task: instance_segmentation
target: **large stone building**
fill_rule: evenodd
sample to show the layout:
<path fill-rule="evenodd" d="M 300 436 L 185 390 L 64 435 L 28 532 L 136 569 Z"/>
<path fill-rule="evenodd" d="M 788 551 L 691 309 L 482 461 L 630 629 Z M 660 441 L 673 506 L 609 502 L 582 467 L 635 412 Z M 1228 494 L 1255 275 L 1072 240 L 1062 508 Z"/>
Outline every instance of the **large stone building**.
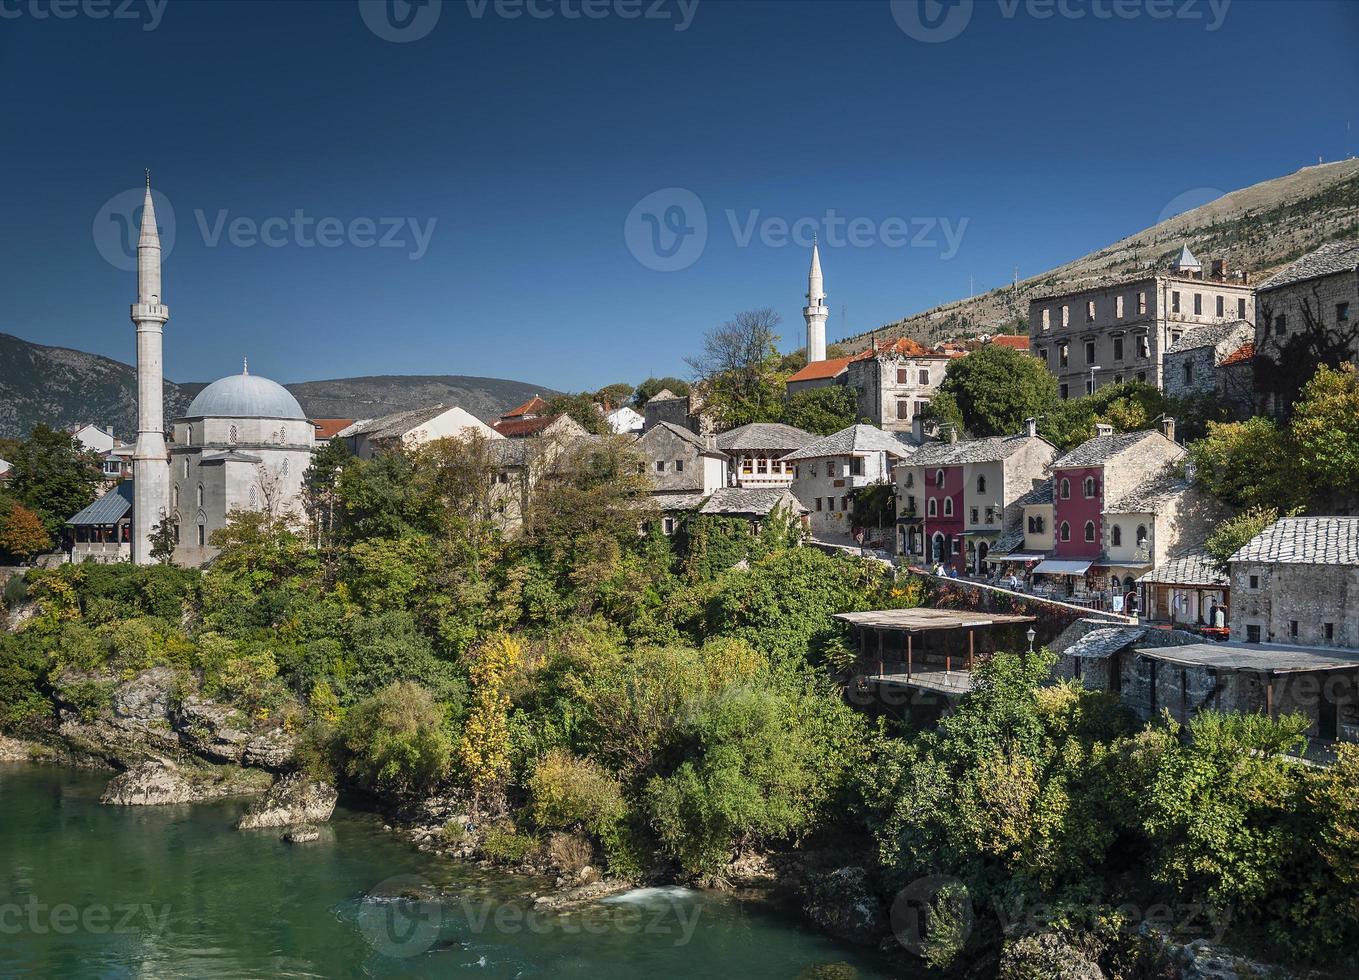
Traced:
<path fill-rule="evenodd" d="M 716 439 L 716 447 L 726 454 L 730 461 L 729 482 L 734 486 L 744 488 L 785 488 L 792 485 L 796 465 L 784 459 L 787 455 L 806 446 L 817 439 L 815 435 L 798 428 L 778 423 L 751 423 L 720 434 Z"/>
<path fill-rule="evenodd" d="M 855 528 L 852 523 L 854 494 L 858 491 L 874 484 L 891 484 L 893 465 L 909 455 L 914 447 L 871 425 L 851 425 L 838 432 L 814 441 L 784 456 L 784 461 L 795 465 L 794 494 L 808 512 L 809 526 L 814 539 L 839 544 L 850 544 L 867 537 L 868 528 Z M 896 533 L 889 527 L 885 530 L 889 541 Z"/>
<path fill-rule="evenodd" d="M 652 503 L 662 512 L 662 529 L 667 535 L 674 531 L 677 521 L 683 514 L 696 512 L 712 492 L 727 485 L 727 456 L 717 449 L 714 441 L 696 434 L 687 428 L 668 421 L 659 421 L 649 427 L 632 448 L 642 460 L 653 485 Z"/>
<path fill-rule="evenodd" d="M 1163 364 L 1163 392 L 1174 398 L 1196 398 L 1210 399 L 1225 408 L 1229 418 L 1245 419 L 1251 415 L 1255 405 L 1255 391 L 1253 361 L 1255 346 L 1255 325 L 1248 321 L 1242 320 L 1193 328 L 1185 333 L 1166 353 Z"/>
<path fill-rule="evenodd" d="M 1243 274 L 1230 275 L 1221 259 L 1214 262 L 1208 275 L 1186 246 L 1168 271 L 1135 276 L 1116 282 L 1034 298 L 1029 305 L 1029 331 L 1032 350 L 1057 378 L 1062 398 L 1084 396 L 1106 383 L 1140 381 L 1162 387 L 1164 382 L 1163 356 L 1191 329 L 1208 324 L 1255 320 L 1255 297 Z"/>
<path fill-rule="evenodd" d="M 847 365 L 845 382 L 856 394 L 859 416 L 888 432 L 910 432 L 916 419 L 921 416 L 944 378 L 946 366 L 955 355 L 937 352 L 910 338 L 899 338 L 882 345 L 873 343 L 869 349 L 851 360 Z"/>

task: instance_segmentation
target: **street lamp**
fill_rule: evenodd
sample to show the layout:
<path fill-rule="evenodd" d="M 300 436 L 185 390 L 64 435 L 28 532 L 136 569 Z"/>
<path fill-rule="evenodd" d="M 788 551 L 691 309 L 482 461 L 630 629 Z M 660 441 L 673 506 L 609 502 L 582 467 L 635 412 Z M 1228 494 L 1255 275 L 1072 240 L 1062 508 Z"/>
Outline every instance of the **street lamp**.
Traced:
<path fill-rule="evenodd" d="M 1026 637 L 1028 641 L 1028 651 L 1031 655 L 1034 651 L 1033 646 L 1037 634 L 1035 629 L 1031 626 L 1030 626 L 1026 633 Z"/>
<path fill-rule="evenodd" d="M 1089 369 L 1090 371 L 1090 382 L 1088 394 L 1094 395 L 1096 388 L 1096 371 L 1103 369 L 1098 365 L 1091 365 Z"/>

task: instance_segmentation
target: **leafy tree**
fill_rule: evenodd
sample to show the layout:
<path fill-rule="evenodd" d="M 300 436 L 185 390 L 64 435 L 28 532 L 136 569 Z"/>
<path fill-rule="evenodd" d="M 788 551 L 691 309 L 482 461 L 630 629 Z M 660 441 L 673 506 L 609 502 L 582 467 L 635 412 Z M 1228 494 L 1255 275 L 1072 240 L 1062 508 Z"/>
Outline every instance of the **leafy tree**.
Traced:
<path fill-rule="evenodd" d="M 1214 496 L 1232 505 L 1250 508 L 1279 507 L 1289 511 L 1305 501 L 1305 493 L 1289 461 L 1293 458 L 1289 436 L 1268 419 L 1256 417 L 1241 423 L 1208 423 L 1208 436 L 1188 446 L 1190 457 L 1195 466 L 1196 481 Z"/>
<path fill-rule="evenodd" d="M 1001 345 L 986 345 L 966 356 L 949 361 L 938 395 L 947 397 L 955 407 L 966 431 L 978 437 L 1022 433 L 1025 418 L 1039 416 L 1057 400 L 1056 380 L 1041 361 L 1029 355 Z"/>
<path fill-rule="evenodd" d="M 0 520 L 0 550 L 23 563 L 48 549 L 51 541 L 48 530 L 36 513 L 20 503 L 12 502 Z"/>
<path fill-rule="evenodd" d="M 782 408 L 781 422 L 820 435 L 829 435 L 859 421 L 857 400 L 853 390 L 843 385 L 831 385 L 797 392 L 788 397 Z"/>
<path fill-rule="evenodd" d="M 1322 365 L 1303 389 L 1295 408 L 1290 427 L 1291 442 L 1296 451 L 1296 464 L 1306 480 L 1314 501 L 1331 509 L 1348 509 L 1359 501 L 1359 378 L 1354 365 L 1346 363 L 1335 370 Z"/>
<path fill-rule="evenodd" d="M 731 320 L 705 334 L 703 353 L 686 361 L 700 382 L 706 405 L 727 428 L 752 422 L 775 421 L 782 415 L 783 376 L 778 373 L 777 328 L 781 318 L 774 310 L 766 308 L 738 313 Z"/>
<path fill-rule="evenodd" d="M 598 435 L 605 435 L 610 433 L 608 422 L 593 394 L 564 394 L 555 396 L 548 401 L 548 411 L 553 414 L 566 414 L 583 427 L 587 432 Z"/>
<path fill-rule="evenodd" d="M 604 386 L 595 392 L 592 397 L 593 401 L 602 407 L 607 412 L 626 405 L 633 396 L 636 390 L 632 385 L 624 382 L 619 382 Z"/>
<path fill-rule="evenodd" d="M 523 657 L 523 647 L 517 639 L 502 633 L 489 638 L 474 651 L 468 668 L 472 691 L 471 707 L 464 726 L 458 752 L 462 768 L 471 782 L 479 806 L 487 792 L 500 786 L 509 774 L 509 741 L 508 718 L 510 703 L 507 687 L 512 673 L 517 670 Z"/>
<path fill-rule="evenodd" d="M 150 537 L 151 544 L 150 557 L 159 564 L 166 565 L 172 564 L 174 550 L 176 546 L 176 525 L 168 517 L 152 526 Z"/>
<path fill-rule="evenodd" d="M 652 377 L 645 380 L 637 387 L 633 395 L 633 404 L 640 409 L 657 394 L 664 390 L 668 390 L 677 397 L 691 394 L 691 387 L 688 382 L 674 377 L 667 376 L 659 378 Z"/>
<path fill-rule="evenodd" d="M 1280 516 L 1277 508 L 1254 506 L 1217 525 L 1204 543 L 1204 548 L 1216 567 L 1225 574 L 1228 570 L 1228 561 L 1233 554 L 1266 528 L 1278 521 Z"/>
<path fill-rule="evenodd" d="M 341 472 L 352 458 L 343 442 L 338 439 L 332 439 L 312 454 L 311 464 L 304 473 L 302 487 L 302 501 L 310 532 L 310 539 L 321 553 L 328 568 L 334 566 L 337 531 L 341 515 L 339 493 Z"/>
<path fill-rule="evenodd" d="M 345 715 L 338 732 L 347 774 L 365 787 L 401 794 L 415 793 L 431 789 L 447 774 L 452 759 L 453 743 L 446 728 L 443 710 L 428 690 L 411 681 L 399 681 L 384 688 L 368 699 L 356 705 Z"/>
<path fill-rule="evenodd" d="M 599 836 L 605 833 L 625 816 L 627 808 L 620 781 L 596 762 L 575 756 L 558 747 L 549 751 L 535 763 L 527 785 L 531 799 L 530 812 L 536 825 L 545 829 L 584 829 Z"/>
<path fill-rule="evenodd" d="M 39 516 L 50 535 L 56 535 L 66 520 L 93 501 L 102 476 L 98 455 L 87 450 L 72 436 L 39 423 L 27 440 L 16 441 L 6 448 L 6 456 L 12 465 L 7 485 L 8 493 Z"/>

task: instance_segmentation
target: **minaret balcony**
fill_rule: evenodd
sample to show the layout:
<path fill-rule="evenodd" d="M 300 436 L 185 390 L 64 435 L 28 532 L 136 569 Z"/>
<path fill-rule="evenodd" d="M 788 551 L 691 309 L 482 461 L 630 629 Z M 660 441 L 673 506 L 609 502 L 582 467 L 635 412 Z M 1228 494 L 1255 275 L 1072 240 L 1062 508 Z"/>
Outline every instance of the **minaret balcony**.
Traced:
<path fill-rule="evenodd" d="M 163 323 L 169 320 L 170 313 L 167 305 L 158 303 L 133 303 L 131 307 L 131 319 L 135 322 L 157 320 Z"/>

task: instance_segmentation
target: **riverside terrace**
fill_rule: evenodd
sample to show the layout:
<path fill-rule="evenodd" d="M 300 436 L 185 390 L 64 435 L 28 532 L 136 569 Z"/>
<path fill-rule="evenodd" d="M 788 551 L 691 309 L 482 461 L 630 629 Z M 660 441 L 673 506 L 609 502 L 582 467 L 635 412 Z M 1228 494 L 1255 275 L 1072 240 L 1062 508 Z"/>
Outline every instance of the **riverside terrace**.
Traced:
<path fill-rule="evenodd" d="M 997 650 L 997 633 L 1011 650 L 1031 649 L 1035 633 L 1032 628 L 1022 634 L 1019 626 L 1036 622 L 1035 616 L 918 607 L 914 608 L 844 613 L 834 616 L 854 629 L 861 658 L 870 661 L 876 656 L 877 673 L 863 679 L 883 687 L 907 687 L 956 697 L 968 692 L 972 684 L 970 672 L 977 654 L 976 635 L 979 629 L 991 641 L 981 655 Z M 965 648 L 958 631 L 966 631 Z M 897 665 L 904 669 L 888 671 L 888 667 Z"/>

